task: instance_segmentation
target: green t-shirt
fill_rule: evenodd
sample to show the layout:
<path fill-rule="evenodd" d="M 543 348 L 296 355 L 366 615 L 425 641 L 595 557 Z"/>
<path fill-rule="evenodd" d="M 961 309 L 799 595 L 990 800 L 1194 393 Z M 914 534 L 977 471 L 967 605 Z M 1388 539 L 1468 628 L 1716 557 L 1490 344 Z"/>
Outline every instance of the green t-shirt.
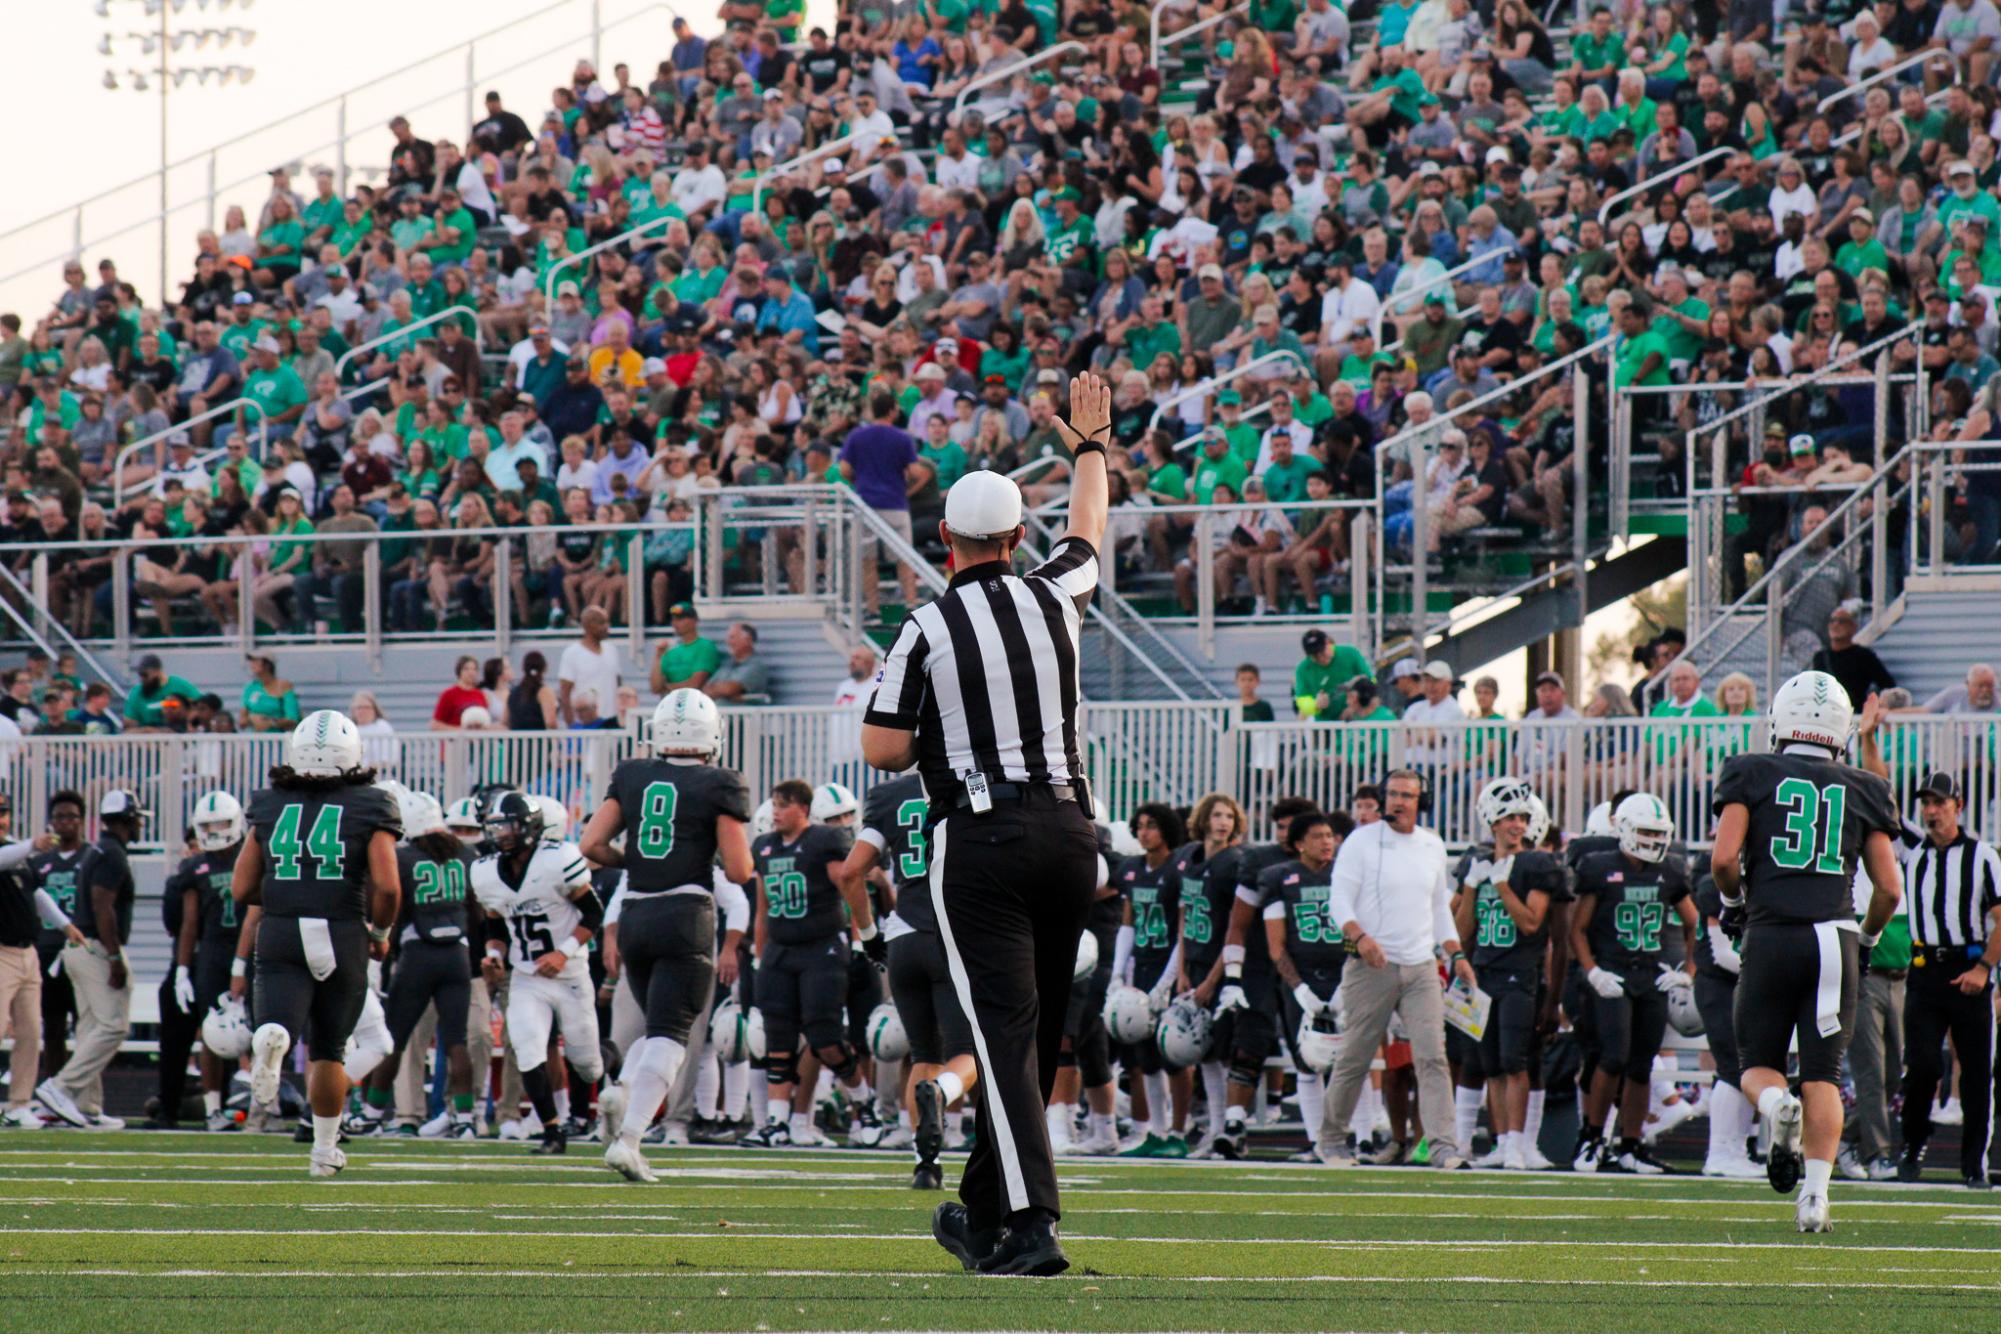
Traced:
<path fill-rule="evenodd" d="M 1247 467 L 1255 464 L 1261 450 L 1262 432 L 1250 422 L 1240 420 L 1236 424 L 1220 425 L 1231 446 L 1232 451 Z"/>
<path fill-rule="evenodd" d="M 1859 244 L 1851 240 L 1841 247 L 1835 258 L 1835 266 L 1852 277 L 1857 276 L 1866 269 L 1875 268 L 1888 273 L 1890 269 L 1887 251 L 1873 235 L 1866 241 Z"/>
<path fill-rule="evenodd" d="M 1616 27 L 1601 40 L 1588 29 L 1572 37 L 1571 49 L 1578 66 L 1585 71 L 1603 70 L 1609 67 L 1615 71 L 1622 65 L 1624 54 L 1624 36 Z"/>
<path fill-rule="evenodd" d="M 298 541 L 284 541 L 285 537 L 295 537 L 314 533 L 314 526 L 309 519 L 302 517 L 290 524 L 274 523 L 271 532 L 272 538 L 268 568 L 274 571 L 286 566 L 286 562 L 297 552 L 299 559 L 297 563 L 286 568 L 295 575 L 310 568 L 312 544 Z"/>
<path fill-rule="evenodd" d="M 245 711 L 254 716 L 297 721 L 302 717 L 296 691 L 289 691 L 282 697 L 273 697 L 261 683 L 254 679 L 244 685 L 239 702 Z"/>
<path fill-rule="evenodd" d="M 463 262 L 473 250 L 478 226 L 469 210 L 461 207 L 444 218 L 445 225 L 454 230 L 458 238 L 456 242 L 436 247 L 431 251 L 434 260 L 439 263 L 454 262 Z"/>
<path fill-rule="evenodd" d="M 1393 76 L 1379 77 L 1369 90 L 1372 94 L 1387 89 L 1393 90 L 1390 101 L 1392 110 L 1414 123 L 1420 119 L 1420 100 L 1426 91 L 1421 77 L 1411 68 L 1403 68 Z"/>
<path fill-rule="evenodd" d="M 946 491 L 968 471 L 970 464 L 965 450 L 956 442 L 948 438 L 943 446 L 934 448 L 927 443 L 919 449 L 919 457 L 933 467 L 940 492 Z"/>
<path fill-rule="evenodd" d="M 1283 503 L 1308 499 L 1306 481 L 1309 476 L 1324 469 L 1318 460 L 1295 454 L 1288 464 L 1272 463 L 1261 476 L 1268 497 L 1272 502 Z"/>
<path fill-rule="evenodd" d="M 289 219 L 282 222 L 276 223 L 259 234 L 258 240 L 260 245 L 273 248 L 274 252 L 258 261 L 265 264 L 274 263 L 295 267 L 299 264 L 305 232 L 301 223 L 296 219 Z"/>
<path fill-rule="evenodd" d="M 1178 463 L 1169 462 L 1151 473 L 1148 479 L 1147 490 L 1170 497 L 1176 502 L 1186 501 L 1188 494 L 1187 475 Z"/>
<path fill-rule="evenodd" d="M 1294 707 L 1300 699 L 1312 699 L 1323 693 L 1328 696 L 1329 704 L 1326 714 L 1319 715 L 1322 721 L 1335 721 L 1344 704 L 1344 694 L 1347 683 L 1359 676 L 1373 680 L 1373 669 L 1367 658 L 1353 645 L 1337 644 L 1329 661 L 1323 665 L 1311 657 L 1304 658 L 1296 667 L 1293 681 Z"/>
<path fill-rule="evenodd" d="M 344 220 L 344 202 L 338 195 L 324 199 L 315 198 L 307 203 L 302 212 L 303 226 L 309 235 L 323 228 L 329 229 L 335 234 Z"/>
<path fill-rule="evenodd" d="M 1705 336 L 1690 331 L 1677 321 L 1664 313 L 1657 315 L 1650 328 L 1650 332 L 1659 335 L 1666 346 L 1668 356 L 1673 359 L 1693 360 L 1699 355 Z M 1707 321 L 1710 311 L 1708 304 L 1693 296 L 1670 308 L 1663 302 L 1663 307 L 1689 317 Z"/>
<path fill-rule="evenodd" d="M 1233 454 L 1227 452 L 1221 461 L 1210 460 L 1205 453 L 1197 463 L 1192 483 L 1195 501 L 1202 504 L 1212 504 L 1217 485 L 1227 484 L 1238 498 L 1242 498 L 1247 470 L 1244 463 Z"/>
<path fill-rule="evenodd" d="M 1095 247 L 1095 234 L 1092 222 L 1081 214 L 1071 225 L 1052 228 L 1048 233 L 1045 245 L 1047 257 L 1056 264 L 1066 264 L 1076 257 L 1088 260 Z"/>
<path fill-rule="evenodd" d="M 1636 383 L 1650 387 L 1667 385 L 1670 381 L 1667 363 L 1671 354 L 1665 339 L 1651 328 L 1637 336 L 1625 338 L 1618 347 L 1615 380 L 1617 386 L 1622 387 Z M 1658 354 L 1660 359 L 1656 369 L 1641 379 L 1635 380 L 1649 354 Z"/>
<path fill-rule="evenodd" d="M 676 642 L 661 654 L 660 667 L 664 679 L 669 682 L 686 681 L 697 672 L 714 673 L 723 663 L 723 654 L 714 642 L 698 636 L 692 643 Z"/>
<path fill-rule="evenodd" d="M 418 244 L 435 233 L 435 222 L 429 217 L 420 215 L 414 218 L 400 217 L 390 225 L 390 236 L 399 251 L 409 251 L 417 248 Z"/>
<path fill-rule="evenodd" d="M 300 378 L 289 368 L 282 365 L 271 371 L 256 370 L 249 373 L 244 382 L 245 395 L 256 401 L 269 417 L 275 418 L 292 409 L 306 404 L 310 398 Z"/>
<path fill-rule="evenodd" d="M 1127 332 L 1126 343 L 1134 368 L 1141 370 L 1147 370 L 1159 354 L 1165 352 L 1178 357 L 1182 349 L 1180 334 L 1175 324 L 1167 321 L 1151 326 L 1135 326 Z"/>
<path fill-rule="evenodd" d="M 1651 77 L 1676 83 L 1685 82 L 1687 78 L 1685 56 L 1690 44 L 1688 36 L 1684 33 L 1678 31 L 1670 39 L 1665 49 L 1673 58 L 1666 67 Z M 1655 52 L 1655 59 L 1661 53 Z"/>
<path fill-rule="evenodd" d="M 158 727 L 163 725 L 162 703 L 170 697 L 190 702 L 200 699 L 202 692 L 191 683 L 176 675 L 167 675 L 156 691 L 149 692 L 144 685 L 135 685 L 126 698 L 123 713 L 125 719 L 139 726 Z"/>
<path fill-rule="evenodd" d="M 373 232 L 373 219 L 366 213 L 350 224 L 343 214 L 334 222 L 331 241 L 338 249 L 343 259 L 351 257 Z"/>
<path fill-rule="evenodd" d="M 218 335 L 219 343 L 230 350 L 240 363 L 248 360 L 251 347 L 259 336 L 272 327 L 267 321 L 254 318 L 247 323 L 241 324 L 231 321 L 223 325 Z"/>

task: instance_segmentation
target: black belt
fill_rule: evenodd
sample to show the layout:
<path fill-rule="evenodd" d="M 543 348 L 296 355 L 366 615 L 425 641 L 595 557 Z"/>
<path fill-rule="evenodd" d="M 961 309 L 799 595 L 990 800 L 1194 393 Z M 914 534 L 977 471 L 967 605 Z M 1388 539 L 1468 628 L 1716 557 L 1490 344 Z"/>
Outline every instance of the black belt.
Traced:
<path fill-rule="evenodd" d="M 1906 980 L 1909 970 L 1905 968 L 1879 968 L 1871 966 L 1870 976 L 1892 981 Z"/>
<path fill-rule="evenodd" d="M 1922 969 L 1928 967 L 1955 967 L 1963 969 L 1980 960 L 1984 950 L 1984 944 L 1976 946 L 1959 945 L 1937 946 L 1914 945 L 1912 951 L 1912 967 Z"/>
<path fill-rule="evenodd" d="M 1073 786 L 1065 784 L 1030 784 L 998 783 L 988 785 L 988 794 L 996 802 L 1025 802 L 1034 793 L 1048 793 L 1055 802 L 1076 802 L 1079 796 Z M 949 809 L 953 812 L 972 809 L 972 798 L 962 789 L 951 801 Z"/>

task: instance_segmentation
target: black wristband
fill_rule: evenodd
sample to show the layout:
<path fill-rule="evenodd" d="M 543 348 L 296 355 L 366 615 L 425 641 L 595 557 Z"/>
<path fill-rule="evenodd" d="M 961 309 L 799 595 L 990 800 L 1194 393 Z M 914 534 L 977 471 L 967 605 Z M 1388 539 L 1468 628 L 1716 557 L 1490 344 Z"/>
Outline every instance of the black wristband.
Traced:
<path fill-rule="evenodd" d="M 1104 443 L 1094 438 L 1080 438 L 1079 443 L 1073 448 L 1073 457 L 1080 458 L 1089 453 L 1096 453 L 1108 455 L 1107 447 Z"/>

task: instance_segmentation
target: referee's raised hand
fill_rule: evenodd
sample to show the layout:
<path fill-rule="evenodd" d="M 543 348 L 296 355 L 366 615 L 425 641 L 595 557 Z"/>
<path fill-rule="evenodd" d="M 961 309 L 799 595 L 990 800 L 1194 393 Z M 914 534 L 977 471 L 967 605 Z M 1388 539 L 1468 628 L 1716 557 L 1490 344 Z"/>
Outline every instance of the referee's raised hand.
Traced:
<path fill-rule="evenodd" d="M 1095 550 L 1102 542 L 1108 516 L 1109 496 L 1107 452 L 1112 440 L 1111 426 L 1112 392 L 1110 385 L 1096 373 L 1086 372 L 1070 380 L 1070 417 L 1057 419 L 1061 439 L 1074 456 L 1066 536 L 1081 538 Z"/>

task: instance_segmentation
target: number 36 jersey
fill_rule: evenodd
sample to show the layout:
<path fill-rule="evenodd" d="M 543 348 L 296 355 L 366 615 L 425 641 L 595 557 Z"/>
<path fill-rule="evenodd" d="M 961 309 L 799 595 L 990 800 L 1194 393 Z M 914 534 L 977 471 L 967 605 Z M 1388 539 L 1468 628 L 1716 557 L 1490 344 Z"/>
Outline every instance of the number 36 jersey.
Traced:
<path fill-rule="evenodd" d="M 749 823 L 749 808 L 742 778 L 734 771 L 713 766 L 675 763 L 655 757 L 623 761 L 613 772 L 608 796 L 619 803 L 624 831 L 623 859 L 629 894 L 657 893 L 692 886 L 708 889 L 717 852 L 715 826 L 718 816 Z"/>
<path fill-rule="evenodd" d="M 1888 785 L 1881 778 L 1860 769 L 1814 755 L 1785 753 L 1734 756 L 1724 765 L 1712 803 L 1717 815 L 1732 803 L 1746 806 L 1750 818 L 1741 854 L 1749 923 L 1849 921 L 1855 916 L 1852 882 L 1868 834 L 1879 830 L 1896 841 L 1902 828 Z"/>
<path fill-rule="evenodd" d="M 252 796 L 247 817 L 262 850 L 264 865 L 261 899 L 265 914 L 352 921 L 365 916 L 368 875 L 368 846 L 375 833 L 382 830 L 399 837 L 401 829 L 399 806 L 390 793 L 369 785 L 312 790 L 262 789 Z"/>
<path fill-rule="evenodd" d="M 563 940 L 572 936 L 583 917 L 572 897 L 580 886 L 590 890 L 590 871 L 575 843 L 539 842 L 517 879 L 501 853 L 489 854 L 475 863 L 470 874 L 471 889 L 482 908 L 504 920 L 508 929 L 508 958 L 516 972 L 533 972 L 537 959 L 558 948 Z M 565 964 L 560 977 L 568 978 L 589 975 L 588 953 L 580 951 Z"/>

